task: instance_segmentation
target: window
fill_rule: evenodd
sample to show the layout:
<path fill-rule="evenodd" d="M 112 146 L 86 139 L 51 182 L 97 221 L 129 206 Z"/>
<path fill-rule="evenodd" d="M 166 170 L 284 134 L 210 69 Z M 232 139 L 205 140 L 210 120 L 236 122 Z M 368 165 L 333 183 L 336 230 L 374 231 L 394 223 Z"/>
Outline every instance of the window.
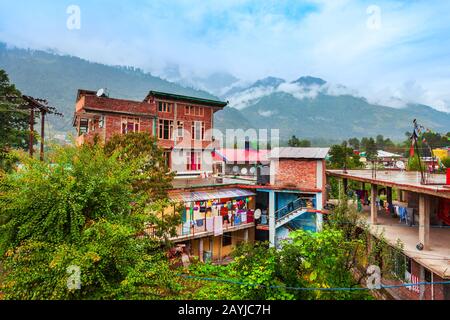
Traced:
<path fill-rule="evenodd" d="M 139 132 L 139 119 L 137 118 L 123 118 L 122 121 L 122 134 L 125 134 L 135 132 Z"/>
<path fill-rule="evenodd" d="M 79 134 L 80 136 L 89 132 L 89 120 L 87 119 L 81 118 L 80 121 Z"/>
<path fill-rule="evenodd" d="M 230 233 L 224 233 L 222 239 L 222 245 L 223 247 L 232 245 L 232 234 Z"/>
<path fill-rule="evenodd" d="M 204 140 L 205 131 L 204 128 L 204 123 L 199 121 L 194 121 L 192 124 L 192 139 L 195 140 Z"/>
<path fill-rule="evenodd" d="M 185 114 L 187 115 L 200 116 L 204 116 L 204 109 L 203 107 L 193 106 L 186 106 L 185 109 Z"/>
<path fill-rule="evenodd" d="M 187 165 L 186 167 L 187 171 L 200 171 L 201 169 L 202 157 L 202 153 L 200 152 L 187 152 L 187 162 L 186 160 Z"/>
<path fill-rule="evenodd" d="M 158 136 L 160 139 L 169 140 L 171 140 L 173 137 L 173 122 L 172 120 L 168 120 L 160 119 L 159 121 L 159 125 Z"/>
<path fill-rule="evenodd" d="M 99 128 L 104 128 L 105 126 L 105 118 L 106 117 L 102 116 L 99 118 Z"/>
<path fill-rule="evenodd" d="M 163 102 L 158 102 L 158 111 L 161 112 L 165 112 L 170 113 L 172 109 L 172 105 L 171 103 Z"/>
<path fill-rule="evenodd" d="M 177 125 L 176 136 L 178 138 L 183 138 L 184 136 L 184 125 L 183 121 L 177 121 Z"/>

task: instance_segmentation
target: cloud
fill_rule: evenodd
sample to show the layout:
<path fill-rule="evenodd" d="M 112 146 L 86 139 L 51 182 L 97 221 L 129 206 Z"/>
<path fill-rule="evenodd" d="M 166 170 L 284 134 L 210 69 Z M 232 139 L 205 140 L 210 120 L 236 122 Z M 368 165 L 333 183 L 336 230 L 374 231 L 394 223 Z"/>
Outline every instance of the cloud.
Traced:
<path fill-rule="evenodd" d="M 217 71 L 230 73 L 246 81 L 253 81 L 270 75 L 292 80 L 306 74 L 316 75 L 332 83 L 338 83 L 375 97 L 387 87 L 395 96 L 407 101 L 413 98 L 408 90 L 401 92 L 405 83 L 416 82 L 416 98 L 431 103 L 433 107 L 449 111 L 450 63 L 450 44 L 447 40 L 450 32 L 450 1 L 436 0 L 431 6 L 429 1 L 381 0 L 374 2 L 362 0 L 261 1 L 251 0 L 176 0 L 172 1 L 152 0 L 109 1 L 103 0 L 52 1 L 44 0 L 36 2 L 18 0 L 0 2 L 0 39 L 19 46 L 41 49 L 51 48 L 94 61 L 110 64 L 133 65 L 161 75 L 169 64 L 178 64 L 183 76 L 204 76 Z M 81 7 L 82 28 L 76 32 L 66 29 L 66 7 L 73 2 Z M 380 11 L 379 28 L 369 28 L 367 22 L 375 17 L 366 9 L 375 2 Z M 342 88 L 329 88 L 330 92 L 339 93 Z M 285 88 L 297 94 L 303 94 L 295 88 Z M 255 91 L 254 96 L 262 96 L 265 92 Z"/>

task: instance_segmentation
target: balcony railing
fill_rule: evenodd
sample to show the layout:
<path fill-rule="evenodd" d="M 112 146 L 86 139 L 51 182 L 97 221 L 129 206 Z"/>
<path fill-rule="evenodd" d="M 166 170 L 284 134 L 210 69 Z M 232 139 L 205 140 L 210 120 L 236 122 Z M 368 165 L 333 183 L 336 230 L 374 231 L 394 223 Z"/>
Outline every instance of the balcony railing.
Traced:
<path fill-rule="evenodd" d="M 316 207 L 316 202 L 315 198 L 311 197 L 301 197 L 289 203 L 285 206 L 275 212 L 275 219 L 278 220 L 291 213 L 298 210 L 303 208 L 308 209 L 312 209 Z"/>
<path fill-rule="evenodd" d="M 232 228 L 243 225 L 247 224 L 254 223 L 254 211 L 241 211 L 230 215 L 214 217 L 208 217 L 200 219 L 194 220 L 189 220 L 185 222 L 181 225 L 177 227 L 177 236 L 193 236 L 197 234 L 209 232 L 214 232 L 215 226 L 215 220 L 220 218 L 222 222 L 222 229 L 225 231 Z"/>

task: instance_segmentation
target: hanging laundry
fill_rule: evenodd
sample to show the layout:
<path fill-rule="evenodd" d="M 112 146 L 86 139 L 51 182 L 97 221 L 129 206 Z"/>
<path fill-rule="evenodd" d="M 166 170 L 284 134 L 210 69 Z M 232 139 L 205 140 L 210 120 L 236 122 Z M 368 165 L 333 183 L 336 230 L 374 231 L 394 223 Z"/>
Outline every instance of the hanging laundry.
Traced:
<path fill-rule="evenodd" d="M 219 236 L 223 234 L 223 221 L 221 216 L 216 216 L 218 217 L 214 217 L 214 236 Z"/>

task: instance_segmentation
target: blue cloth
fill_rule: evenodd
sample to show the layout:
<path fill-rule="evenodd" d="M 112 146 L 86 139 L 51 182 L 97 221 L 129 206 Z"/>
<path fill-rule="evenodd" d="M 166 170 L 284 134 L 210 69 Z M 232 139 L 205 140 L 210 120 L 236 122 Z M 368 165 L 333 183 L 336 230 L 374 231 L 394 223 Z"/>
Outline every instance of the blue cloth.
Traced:
<path fill-rule="evenodd" d="M 204 223 L 204 220 L 202 219 L 200 219 L 195 222 L 197 222 L 197 226 L 200 227 L 202 227 Z"/>

